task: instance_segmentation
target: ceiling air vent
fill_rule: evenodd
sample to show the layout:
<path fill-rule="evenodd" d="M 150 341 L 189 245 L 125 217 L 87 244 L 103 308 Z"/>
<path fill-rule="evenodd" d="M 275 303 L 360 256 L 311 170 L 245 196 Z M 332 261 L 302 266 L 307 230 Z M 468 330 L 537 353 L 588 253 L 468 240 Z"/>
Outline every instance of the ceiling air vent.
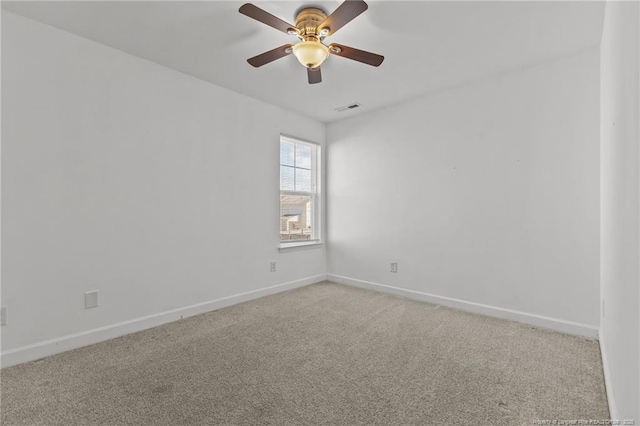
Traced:
<path fill-rule="evenodd" d="M 353 103 L 348 105 L 346 105 L 341 107 L 335 108 L 335 111 L 340 112 L 351 110 L 362 107 L 362 105 L 356 102 Z"/>

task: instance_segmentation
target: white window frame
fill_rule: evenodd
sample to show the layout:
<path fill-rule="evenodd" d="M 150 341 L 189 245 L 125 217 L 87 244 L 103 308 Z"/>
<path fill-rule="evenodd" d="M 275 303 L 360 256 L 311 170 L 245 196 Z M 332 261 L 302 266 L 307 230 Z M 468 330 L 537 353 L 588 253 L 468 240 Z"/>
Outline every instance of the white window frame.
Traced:
<path fill-rule="evenodd" d="M 320 144 L 289 135 L 281 134 L 278 147 L 281 151 L 281 142 L 284 141 L 312 146 L 311 171 L 311 192 L 283 190 L 280 189 L 280 168 L 282 165 L 279 161 L 278 172 L 278 176 L 279 200 L 281 195 L 291 195 L 310 196 L 312 205 L 312 237 L 308 240 L 280 240 L 279 251 L 287 251 L 287 249 L 310 247 L 316 247 L 322 245 L 322 231 L 321 227 L 322 219 L 321 193 L 322 171 L 322 161 L 321 157 L 322 153 L 322 148 Z M 280 200 L 277 205 L 279 210 L 278 217 L 279 220 L 277 229 L 280 230 Z"/>

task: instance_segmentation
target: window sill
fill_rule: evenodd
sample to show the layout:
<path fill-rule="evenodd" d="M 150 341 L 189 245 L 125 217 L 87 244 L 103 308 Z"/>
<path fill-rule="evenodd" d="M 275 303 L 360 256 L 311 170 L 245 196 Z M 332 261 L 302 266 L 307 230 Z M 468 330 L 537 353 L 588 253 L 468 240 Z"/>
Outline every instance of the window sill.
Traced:
<path fill-rule="evenodd" d="M 306 242 L 290 243 L 281 243 L 278 249 L 280 253 L 281 252 L 287 252 L 301 250 L 321 248 L 325 244 L 321 241 L 304 241 Z"/>

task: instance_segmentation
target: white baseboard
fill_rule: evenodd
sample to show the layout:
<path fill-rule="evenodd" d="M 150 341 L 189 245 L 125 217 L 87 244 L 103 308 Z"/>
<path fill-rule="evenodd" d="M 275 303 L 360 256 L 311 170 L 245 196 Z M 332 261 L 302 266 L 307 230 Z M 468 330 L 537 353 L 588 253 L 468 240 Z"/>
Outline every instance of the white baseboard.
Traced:
<path fill-rule="evenodd" d="M 480 314 L 524 323 L 565 333 L 594 339 L 598 339 L 598 329 L 592 326 L 564 320 L 497 307 L 441 296 L 434 295 L 422 292 L 351 278 L 327 273 L 327 280 L 347 285 L 374 290 L 399 296 L 454 308 Z"/>
<path fill-rule="evenodd" d="M 607 354 L 606 345 L 606 338 L 600 329 L 599 338 L 601 357 L 603 366 L 603 370 L 605 385 L 606 393 L 609 409 L 610 419 L 619 420 L 617 408 L 615 402 L 611 380 L 611 376 Z"/>
<path fill-rule="evenodd" d="M 28 345 L 5 351 L 0 356 L 0 363 L 2 368 L 38 359 L 73 349 L 85 346 L 154 327 L 188 317 L 215 310 L 262 297 L 323 281 L 327 278 L 325 274 L 321 274 L 302 279 L 217 299 L 151 315 L 107 326 Z"/>

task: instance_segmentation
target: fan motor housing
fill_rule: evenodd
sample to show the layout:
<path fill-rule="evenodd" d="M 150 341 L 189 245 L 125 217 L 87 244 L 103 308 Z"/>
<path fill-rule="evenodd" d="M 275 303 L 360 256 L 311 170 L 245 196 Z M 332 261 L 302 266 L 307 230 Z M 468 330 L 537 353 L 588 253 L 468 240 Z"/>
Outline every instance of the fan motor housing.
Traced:
<path fill-rule="evenodd" d="M 317 26 L 324 21 L 327 17 L 326 13 L 320 9 L 316 8 L 305 8 L 298 13 L 296 18 L 295 25 L 298 30 L 302 39 L 306 37 L 319 37 Z"/>

